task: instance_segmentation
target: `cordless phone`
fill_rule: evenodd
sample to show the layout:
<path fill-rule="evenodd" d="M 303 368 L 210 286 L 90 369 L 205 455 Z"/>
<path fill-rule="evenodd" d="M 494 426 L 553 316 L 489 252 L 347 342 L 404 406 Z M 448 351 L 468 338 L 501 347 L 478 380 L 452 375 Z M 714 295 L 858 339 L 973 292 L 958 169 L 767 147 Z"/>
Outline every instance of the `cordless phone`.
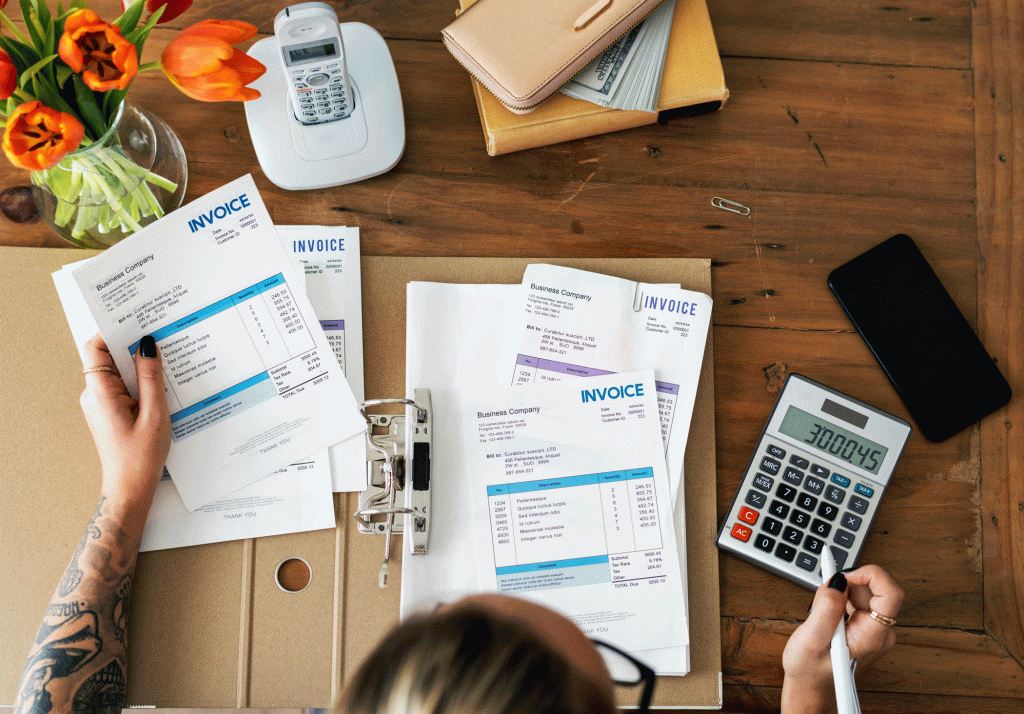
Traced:
<path fill-rule="evenodd" d="M 304 125 L 324 124 L 346 118 L 353 112 L 354 103 L 346 65 L 344 46 L 336 13 L 324 2 L 305 2 L 285 8 L 275 18 L 274 29 L 280 48 L 280 55 L 289 89 L 288 93 L 295 118 Z"/>

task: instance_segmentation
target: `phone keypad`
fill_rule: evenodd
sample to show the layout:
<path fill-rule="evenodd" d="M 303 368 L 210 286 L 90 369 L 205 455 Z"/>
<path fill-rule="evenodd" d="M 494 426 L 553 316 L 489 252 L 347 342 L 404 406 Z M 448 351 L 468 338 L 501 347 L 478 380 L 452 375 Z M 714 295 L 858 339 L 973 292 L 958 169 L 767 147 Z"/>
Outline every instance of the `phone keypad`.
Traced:
<path fill-rule="evenodd" d="M 831 466 L 815 461 L 814 455 L 790 454 L 778 444 L 766 440 L 763 453 L 754 462 L 754 473 L 745 489 L 742 504 L 731 519 L 731 536 L 763 553 L 758 559 L 768 563 L 775 562 L 794 565 L 809 574 L 816 574 L 824 547 L 829 546 L 840 569 L 844 567 L 863 530 L 864 519 L 870 508 L 875 489 L 860 483 L 854 484 L 851 478 L 841 473 L 832 473 Z"/>
<path fill-rule="evenodd" d="M 344 73 L 339 62 L 316 64 L 293 69 L 290 77 L 298 97 L 296 116 L 301 122 L 307 125 L 325 123 L 347 117 L 351 112 L 354 104 L 345 92 Z"/>

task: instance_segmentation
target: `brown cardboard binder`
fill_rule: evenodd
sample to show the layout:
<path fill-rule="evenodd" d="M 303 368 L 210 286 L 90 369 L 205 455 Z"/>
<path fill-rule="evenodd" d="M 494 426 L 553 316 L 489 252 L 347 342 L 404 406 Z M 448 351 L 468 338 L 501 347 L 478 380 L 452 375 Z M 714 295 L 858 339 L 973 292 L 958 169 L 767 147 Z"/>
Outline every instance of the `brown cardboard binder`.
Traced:
<path fill-rule="evenodd" d="M 129 632 L 128 703 L 164 707 L 329 707 L 344 681 L 397 618 L 401 569 L 393 562 L 388 590 L 379 590 L 376 577 L 384 544 L 380 537 L 359 535 L 355 524 L 356 494 L 336 494 L 336 529 L 146 553 L 140 556 Z M 49 273 L 91 254 L 77 250 L 0 248 L 6 274 L 0 304 L 0 411 L 0 446 L 3 468 L 0 521 L 0 632 L 5 633 L 0 670 L 0 705 L 12 705 L 24 660 L 50 597 L 96 504 L 99 466 L 77 401 L 83 385 L 80 363 Z M 653 704 L 670 707 L 719 708 L 722 702 L 716 521 L 712 343 L 708 341 L 686 459 L 685 487 L 689 564 L 692 672 L 685 677 L 660 679 Z M 364 343 L 367 395 L 404 396 L 405 285 L 412 280 L 472 283 L 518 282 L 529 259 L 512 259 L 363 257 Z M 711 293 L 709 260 L 670 259 L 544 259 L 551 262 L 649 282 L 681 282 L 684 287 Z M 298 593 L 285 592 L 275 581 L 276 566 L 290 557 L 303 557 L 313 574 L 308 588 Z"/>
<path fill-rule="evenodd" d="M 471 79 L 486 142 L 487 153 L 493 156 L 651 124 L 681 108 L 702 108 L 708 111 L 721 108 L 729 97 L 722 66 L 705 0 L 677 0 L 666 57 L 657 113 L 611 109 L 556 93 L 528 114 L 514 114 L 475 79 Z M 478 0 L 460 0 L 462 10 Z"/>

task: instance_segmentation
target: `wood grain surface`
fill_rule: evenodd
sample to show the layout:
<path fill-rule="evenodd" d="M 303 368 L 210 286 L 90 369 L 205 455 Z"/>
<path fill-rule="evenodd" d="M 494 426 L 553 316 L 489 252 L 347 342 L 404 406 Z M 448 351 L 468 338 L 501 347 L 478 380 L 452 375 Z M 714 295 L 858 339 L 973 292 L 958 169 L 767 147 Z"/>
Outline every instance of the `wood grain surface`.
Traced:
<path fill-rule="evenodd" d="M 404 157 L 390 174 L 323 191 L 293 193 L 272 186 L 257 164 L 241 104 L 203 104 L 180 96 L 158 72 L 137 78 L 130 98 L 162 116 L 179 134 L 190 160 L 187 201 L 251 171 L 276 222 L 359 226 L 366 255 L 455 256 L 679 256 L 712 258 L 719 514 L 725 513 L 786 373 L 801 372 L 904 418 L 910 415 L 826 287 L 830 270 L 896 232 L 909 233 L 918 244 L 1019 395 L 1024 394 L 1024 89 L 1024 2 L 1020 0 L 892 0 L 886 3 L 709 0 L 731 98 L 721 112 L 494 158 L 487 157 L 468 78 L 440 43 L 440 31 L 454 16 L 454 0 L 369 0 L 333 3 L 342 21 L 365 21 L 383 34 L 394 57 L 404 100 L 407 140 Z M 864 712 L 1024 712 L 1024 408 L 1018 395 L 1009 406 L 943 443 L 929 443 L 915 429 L 865 545 L 862 560 L 886 567 L 907 590 L 895 650 L 858 676 Z M 777 711 L 785 639 L 805 615 L 812 593 L 722 554 L 721 575 L 725 711 Z M 153 59 L 180 28 L 203 17 L 245 19 L 269 35 L 274 15 L 285 3 L 198 0 L 185 16 L 154 31 L 144 60 Z M 0 244 L 57 247 L 62 242 L 39 222 L 17 225 L 0 217 Z M 0 189 L 27 184 L 27 174 L 2 163 Z M 751 207 L 747 218 L 711 207 L 716 195 Z"/>

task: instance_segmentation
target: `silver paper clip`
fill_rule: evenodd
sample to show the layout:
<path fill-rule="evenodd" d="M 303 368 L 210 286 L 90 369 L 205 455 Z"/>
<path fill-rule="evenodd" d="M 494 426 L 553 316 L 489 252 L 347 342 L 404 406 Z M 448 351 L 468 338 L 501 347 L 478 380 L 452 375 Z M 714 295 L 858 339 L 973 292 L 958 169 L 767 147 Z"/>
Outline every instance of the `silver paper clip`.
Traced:
<path fill-rule="evenodd" d="M 719 197 L 713 197 L 711 200 L 711 205 L 717 208 L 746 216 L 750 214 L 751 209 L 739 203 Z"/>
<path fill-rule="evenodd" d="M 360 533 L 385 535 L 385 552 L 378 579 L 380 588 L 386 587 L 392 535 L 403 535 L 412 555 L 426 555 L 429 539 L 430 491 L 430 452 L 432 440 L 432 414 L 429 389 L 415 389 L 415 399 L 381 399 L 365 401 L 359 408 L 368 424 L 366 435 L 368 488 L 359 495 L 359 509 L 354 513 Z M 406 405 L 406 415 L 368 414 L 366 408 L 389 404 Z M 397 506 L 399 492 L 404 493 L 403 506 Z M 398 514 L 404 517 L 396 521 Z"/>

